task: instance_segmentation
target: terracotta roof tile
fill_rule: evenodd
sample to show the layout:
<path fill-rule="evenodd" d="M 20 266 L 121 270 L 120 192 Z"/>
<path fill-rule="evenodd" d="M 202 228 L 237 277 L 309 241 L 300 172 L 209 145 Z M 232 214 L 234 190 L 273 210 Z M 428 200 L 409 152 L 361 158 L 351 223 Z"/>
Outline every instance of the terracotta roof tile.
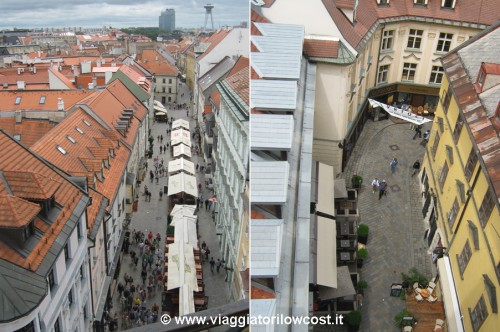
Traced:
<path fill-rule="evenodd" d="M 29 69 L 23 67 L 24 73 L 18 74 L 17 68 L 8 68 L 0 69 L 0 86 L 4 89 L 2 84 L 7 83 L 8 87 L 6 90 L 17 90 L 17 82 L 21 81 L 25 82 L 25 90 L 36 89 L 49 89 L 49 80 L 48 69 L 47 67 L 43 68 L 37 66 L 37 70 L 36 74 L 29 72 Z"/>
<path fill-rule="evenodd" d="M 220 92 L 216 89 L 212 94 L 210 97 L 211 99 L 217 107 L 218 108 L 220 109 L 220 96 L 221 98 Z"/>
<path fill-rule="evenodd" d="M 271 22 L 256 11 L 253 9 L 252 8 L 251 13 L 250 21 L 253 22 L 269 23 Z M 260 34 L 260 31 L 259 32 Z M 253 36 L 253 33 L 252 34 Z"/>
<path fill-rule="evenodd" d="M 93 93 L 92 91 L 82 90 L 55 90 L 33 91 L 34 90 L 26 91 L 17 90 L 15 91 L 0 91 L 0 111 L 25 110 L 38 110 L 45 111 L 50 110 L 54 111 L 58 109 L 58 98 L 63 98 L 65 110 L 70 108 L 75 104 Z M 20 97 L 19 104 L 16 105 L 16 98 Z"/>
<path fill-rule="evenodd" d="M 234 73 L 231 75 L 226 77 L 225 81 L 229 84 L 235 93 L 246 102 L 247 105 L 249 105 L 249 85 L 250 85 L 248 61 L 246 61 L 246 66 L 241 68 L 238 72 Z M 242 61 L 245 62 L 245 60 Z"/>
<path fill-rule="evenodd" d="M 226 29 L 220 29 L 214 33 L 205 41 L 211 45 L 205 50 L 205 52 L 198 57 L 197 60 L 198 61 L 202 59 L 214 49 L 230 32 L 232 30 Z"/>
<path fill-rule="evenodd" d="M 309 39 L 305 39 L 304 42 L 304 49 L 303 47 L 304 54 L 310 57 L 331 58 L 337 58 L 338 56 L 339 41 L 327 40 Z"/>
<path fill-rule="evenodd" d="M 49 250 L 65 225 L 68 218 L 74 210 L 76 206 L 84 196 L 83 192 L 74 184 L 66 179 L 59 173 L 54 170 L 50 165 L 34 155 L 28 150 L 20 145 L 2 131 L 0 131 L 0 165 L 0 169 L 14 169 L 18 172 L 24 172 L 31 171 L 55 182 L 60 183 L 55 194 L 56 203 L 63 208 L 52 225 L 48 225 L 38 219 L 35 219 L 35 227 L 42 232 L 41 238 L 26 258 L 20 254 L 8 244 L 0 240 L 0 259 L 6 260 L 12 263 L 35 272 L 47 254 Z M 45 224 L 42 228 L 40 223 Z"/>
<path fill-rule="evenodd" d="M 47 177 L 41 174 L 29 171 L 15 170 L 12 167 L 12 170 L 8 170 L 4 169 L 3 172 L 4 176 L 8 183 L 13 195 L 26 199 L 46 200 L 52 197 L 60 186 L 62 182 L 56 179 Z"/>
<path fill-rule="evenodd" d="M 238 72 L 244 68 L 247 68 L 248 70 L 249 64 L 249 58 L 242 56 L 240 56 L 236 62 L 233 67 L 228 74 L 228 77 Z"/>
<path fill-rule="evenodd" d="M 493 24 L 498 18 L 498 0 L 492 0 L 462 1 L 457 1 L 454 10 L 441 9 L 441 1 L 428 1 L 427 6 L 414 6 L 413 0 L 391 1 L 389 6 L 378 6 L 376 1 L 358 1 L 358 6 L 356 10 L 356 23 L 354 26 L 336 5 L 336 1 L 328 0 L 321 0 L 343 36 L 353 47 L 358 48 L 362 39 L 379 19 L 389 18 L 420 17 L 489 25 Z M 341 5 L 347 1 L 340 1 Z"/>
<path fill-rule="evenodd" d="M 5 228 L 17 228 L 26 226 L 39 212 L 41 209 L 40 205 L 36 204 L 14 196 L 8 195 L 0 195 L 0 227 Z"/>
<path fill-rule="evenodd" d="M 52 129 L 56 124 L 45 120 L 25 120 L 23 119 L 21 123 L 16 123 L 16 118 L 0 118 L 0 127 L 11 136 L 18 135 L 20 136 L 20 141 L 24 146 L 29 147 L 37 141 Z"/>
<path fill-rule="evenodd" d="M 205 115 L 211 113 L 212 113 L 212 105 L 210 104 L 205 104 L 204 107 L 203 115 Z"/>
<path fill-rule="evenodd" d="M 173 65 L 168 62 L 162 55 L 155 50 L 144 50 L 142 54 L 141 59 L 140 65 L 145 68 L 153 74 L 170 75 L 177 76 L 178 72 L 177 68 Z"/>
<path fill-rule="evenodd" d="M 270 292 L 260 288 L 256 287 L 252 285 L 251 288 L 251 296 L 252 300 L 267 299 L 272 299 L 276 298 L 276 295 Z"/>
<path fill-rule="evenodd" d="M 56 68 L 52 67 L 53 68 L 49 68 L 49 72 L 55 76 L 58 80 L 68 88 L 70 89 L 74 89 L 75 87 L 75 85 L 64 75 L 58 70 Z"/>
<path fill-rule="evenodd" d="M 97 216 L 103 204 L 107 204 L 106 198 L 100 193 L 91 188 L 89 188 L 88 192 L 90 197 L 92 198 L 92 204 L 87 207 L 87 213 L 88 227 L 89 233 L 92 228 L 93 228 L 96 221 Z"/>

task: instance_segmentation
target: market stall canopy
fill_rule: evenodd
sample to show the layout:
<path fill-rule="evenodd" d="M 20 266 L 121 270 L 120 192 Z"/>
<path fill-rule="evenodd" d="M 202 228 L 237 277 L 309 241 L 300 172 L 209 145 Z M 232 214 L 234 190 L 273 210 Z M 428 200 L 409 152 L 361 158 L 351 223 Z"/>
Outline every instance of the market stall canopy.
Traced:
<path fill-rule="evenodd" d="M 417 125 L 421 125 L 428 122 L 432 121 L 432 120 L 412 113 L 399 108 L 382 103 L 372 99 L 368 99 L 372 107 L 380 107 L 390 114 L 390 115 L 407 121 L 413 123 Z"/>
<path fill-rule="evenodd" d="M 171 225 L 175 227 L 174 234 L 174 242 L 179 242 L 191 245 L 194 248 L 198 249 L 198 241 L 196 228 L 197 218 L 194 216 L 174 216 Z"/>
<path fill-rule="evenodd" d="M 188 146 L 184 144 L 180 144 L 176 146 L 174 146 L 173 151 L 174 157 L 177 158 L 181 156 L 182 155 L 184 155 L 188 157 L 191 157 L 191 148 Z"/>
<path fill-rule="evenodd" d="M 168 186 L 168 196 L 170 196 L 179 193 L 184 192 L 192 196 L 197 197 L 198 195 L 196 184 L 196 178 L 181 172 L 180 174 L 173 175 L 169 177 Z"/>
<path fill-rule="evenodd" d="M 174 121 L 173 120 L 172 127 L 173 130 L 179 128 L 184 128 L 188 130 L 190 129 L 188 121 L 183 119 L 179 119 Z"/>
<path fill-rule="evenodd" d="M 195 168 L 194 163 L 190 161 L 183 158 L 181 158 L 170 161 L 168 165 L 168 174 L 175 173 L 180 171 L 184 171 L 190 174 L 194 175 L 195 173 Z"/>
<path fill-rule="evenodd" d="M 173 130 L 171 133 L 171 146 L 175 146 L 182 143 L 190 147 L 191 147 L 191 141 L 190 132 L 187 130 L 183 128 L 178 128 L 180 129 Z"/>
<path fill-rule="evenodd" d="M 168 253 L 168 269 L 167 290 L 169 290 L 181 287 L 185 285 L 190 285 L 192 289 L 198 289 L 194 256 L 193 247 L 189 245 L 178 242 L 173 243 L 168 245 L 169 250 Z"/>
<path fill-rule="evenodd" d="M 176 204 L 172 210 L 170 214 L 173 218 L 177 217 L 178 216 L 183 216 L 196 217 L 195 214 L 196 206 L 194 205 L 184 205 Z"/>

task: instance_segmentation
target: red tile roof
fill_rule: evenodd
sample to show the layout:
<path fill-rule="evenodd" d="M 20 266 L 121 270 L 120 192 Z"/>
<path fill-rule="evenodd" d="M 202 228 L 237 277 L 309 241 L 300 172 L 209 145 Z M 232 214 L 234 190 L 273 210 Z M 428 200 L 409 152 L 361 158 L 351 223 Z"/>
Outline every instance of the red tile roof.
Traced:
<path fill-rule="evenodd" d="M 16 170 L 12 168 L 8 170 L 4 168 L 3 172 L 4 176 L 8 183 L 13 195 L 25 199 L 45 200 L 52 197 L 60 186 L 62 182 L 55 179 L 47 177 L 41 174 L 30 171 Z"/>
<path fill-rule="evenodd" d="M 239 65 L 237 64 L 240 70 L 235 73 L 232 73 L 233 71 L 225 78 L 225 80 L 235 93 L 246 102 L 247 105 L 249 105 L 249 87 L 250 83 L 249 74 L 249 63 L 247 58 L 240 57 L 241 61 Z"/>
<path fill-rule="evenodd" d="M 26 226 L 39 212 L 41 209 L 40 205 L 25 200 L 11 195 L 0 194 L 0 227 L 5 228 L 18 228 Z M 0 186 L 4 186 L 1 182 Z"/>
<path fill-rule="evenodd" d="M 210 97 L 211 99 L 217 107 L 219 110 L 220 108 L 220 96 L 221 98 L 220 92 L 216 89 L 211 95 Z"/>
<path fill-rule="evenodd" d="M 49 110 L 54 111 L 58 110 L 58 98 L 62 98 L 64 102 L 64 106 L 65 110 L 69 109 L 78 102 L 93 93 L 93 91 L 81 90 L 49 90 L 37 91 L 33 90 L 27 91 L 18 90 L 12 91 L 0 91 L 0 111 L 25 110 L 36 110 L 45 111 Z M 17 106 L 15 102 L 17 97 L 21 97 L 20 101 Z M 44 104 L 41 103 L 43 95 L 45 97 Z"/>
<path fill-rule="evenodd" d="M 253 284 L 251 287 L 251 297 L 253 300 L 266 299 L 272 299 L 276 298 L 276 295 L 270 292 L 260 288 L 256 287 Z"/>
<path fill-rule="evenodd" d="M 37 141 L 52 129 L 56 124 L 47 120 L 29 120 L 23 119 L 20 123 L 16 123 L 16 119 L 14 117 L 10 118 L 0 118 L 0 127 L 11 136 L 18 135 L 20 136 L 20 143 L 27 147 L 29 147 Z"/>
<path fill-rule="evenodd" d="M 53 67 L 51 68 L 49 68 L 49 72 L 55 76 L 60 82 L 70 89 L 74 89 L 75 87 L 75 85 L 65 76 L 55 68 Z"/>
<path fill-rule="evenodd" d="M 201 60 L 215 48 L 230 32 L 232 30 L 228 29 L 219 29 L 219 30 L 215 32 L 204 42 L 209 43 L 210 43 L 210 45 L 197 59 L 197 61 Z"/>
<path fill-rule="evenodd" d="M 176 67 L 168 62 L 162 55 L 155 50 L 144 50 L 142 54 L 141 59 L 140 65 L 147 69 L 147 70 L 153 74 L 166 75 L 172 75 L 177 76 L 178 72 Z"/>
<path fill-rule="evenodd" d="M 244 56 L 240 56 L 237 60 L 230 72 L 228 73 L 228 77 L 240 71 L 241 69 L 250 67 L 249 66 L 249 58 L 248 58 Z"/>
<path fill-rule="evenodd" d="M 203 115 L 205 115 L 211 113 L 212 113 L 212 105 L 210 104 L 205 104 L 204 107 Z"/>
<path fill-rule="evenodd" d="M 309 57 L 328 58 L 338 58 L 339 41 L 327 40 L 309 39 L 305 38 L 304 43 L 303 50 L 305 55 Z"/>
<path fill-rule="evenodd" d="M 427 6 L 415 6 L 412 0 L 391 1 L 389 6 L 378 6 L 375 0 L 358 1 L 358 6 L 356 10 L 356 25 L 352 24 L 339 8 L 337 1 L 327 0 L 321 0 L 343 36 L 353 47 L 357 48 L 362 46 L 360 43 L 363 38 L 379 19 L 392 18 L 401 18 L 420 17 L 489 25 L 493 24 L 498 18 L 498 0 L 456 1 L 455 10 L 441 9 L 441 1 L 428 1 Z M 340 1 L 340 7 L 344 8 L 345 1 Z"/>
<path fill-rule="evenodd" d="M 70 114 L 57 126 L 32 147 L 32 150 L 61 169 L 75 176 L 86 176 L 90 186 L 95 185 L 95 189 L 106 197 L 109 201 L 113 201 L 126 167 L 130 151 L 125 145 L 119 145 L 117 138 L 111 140 L 106 133 L 110 132 L 82 109 L 78 108 Z M 57 150 L 57 146 L 63 147 L 66 155 Z M 109 161 L 109 168 L 105 167 L 104 161 Z M 68 135 L 74 139 L 75 144 L 68 139 Z M 76 128 L 80 128 L 85 134 L 80 133 Z M 116 157 L 111 157 L 112 149 Z M 94 184 L 94 177 L 99 178 Z M 91 125 L 85 125 L 84 120 Z"/>
<path fill-rule="evenodd" d="M 8 244 L 0 240 L 0 259 L 6 260 L 12 263 L 32 271 L 36 271 L 59 235 L 69 217 L 77 205 L 84 197 L 84 193 L 74 184 L 66 179 L 48 164 L 20 145 L 2 131 L 0 131 L 0 167 L 1 170 L 11 169 L 17 172 L 32 172 L 51 180 L 52 182 L 60 184 L 55 194 L 56 203 L 61 206 L 61 210 L 54 222 L 50 225 L 35 217 L 35 227 L 42 232 L 41 238 L 26 258 L 20 254 Z M 27 185 L 37 186 L 33 181 Z M 39 190 L 34 187 L 33 191 Z"/>
<path fill-rule="evenodd" d="M 36 89 L 49 89 L 49 84 L 48 67 L 42 68 L 37 65 L 37 73 L 29 72 L 29 69 L 23 67 L 24 72 L 18 74 L 17 68 L 8 68 L 0 69 L 0 85 L 1 89 L 5 90 L 17 90 L 17 82 L 21 81 L 25 82 L 25 89 L 29 90 Z M 8 88 L 6 89 L 3 87 L 4 83 L 8 83 Z"/>

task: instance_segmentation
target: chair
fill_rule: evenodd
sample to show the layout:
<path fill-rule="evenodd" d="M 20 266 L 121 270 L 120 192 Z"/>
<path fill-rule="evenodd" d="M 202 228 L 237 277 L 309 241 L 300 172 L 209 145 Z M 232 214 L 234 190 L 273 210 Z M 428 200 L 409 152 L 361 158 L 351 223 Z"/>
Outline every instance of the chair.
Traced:
<path fill-rule="evenodd" d="M 435 321 L 436 326 L 443 327 L 444 323 L 444 321 L 440 319 L 436 319 L 436 323 Z"/>
<path fill-rule="evenodd" d="M 433 297 L 431 294 L 427 299 L 428 302 L 433 303 L 437 301 L 437 297 Z"/>
<path fill-rule="evenodd" d="M 423 297 L 419 294 L 418 293 L 415 297 L 418 302 L 422 302 L 423 301 Z"/>
<path fill-rule="evenodd" d="M 432 290 L 430 292 L 432 293 L 434 290 L 436 286 L 436 285 L 435 283 L 431 281 L 430 283 L 429 281 L 428 288 L 428 289 Z"/>
<path fill-rule="evenodd" d="M 417 287 L 416 289 L 415 287 L 415 293 L 420 294 L 422 290 L 422 289 Z"/>
<path fill-rule="evenodd" d="M 403 328 L 403 332 L 411 332 L 413 331 L 413 327 L 411 326 L 406 326 Z"/>
<path fill-rule="evenodd" d="M 413 288 L 414 290 L 418 288 L 419 287 L 418 282 L 416 282 L 413 284 Z"/>

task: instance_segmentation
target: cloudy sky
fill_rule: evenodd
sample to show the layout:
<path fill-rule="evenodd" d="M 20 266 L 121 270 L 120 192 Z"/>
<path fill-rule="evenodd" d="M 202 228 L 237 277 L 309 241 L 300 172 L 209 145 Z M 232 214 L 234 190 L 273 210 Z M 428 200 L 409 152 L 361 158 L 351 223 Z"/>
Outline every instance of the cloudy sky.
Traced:
<path fill-rule="evenodd" d="M 174 8 L 176 13 L 176 27 L 203 27 L 205 18 L 204 4 L 210 3 L 214 5 L 213 16 L 215 29 L 225 25 L 237 25 L 242 21 L 248 21 L 249 13 L 249 0 L 166 0 L 162 1 L 156 0 L 109 0 L 105 1 L 91 0 L 0 0 L 0 29 L 47 27 L 95 27 L 110 26 L 119 28 L 145 26 L 158 26 L 158 18 L 163 10 L 167 8 Z"/>

